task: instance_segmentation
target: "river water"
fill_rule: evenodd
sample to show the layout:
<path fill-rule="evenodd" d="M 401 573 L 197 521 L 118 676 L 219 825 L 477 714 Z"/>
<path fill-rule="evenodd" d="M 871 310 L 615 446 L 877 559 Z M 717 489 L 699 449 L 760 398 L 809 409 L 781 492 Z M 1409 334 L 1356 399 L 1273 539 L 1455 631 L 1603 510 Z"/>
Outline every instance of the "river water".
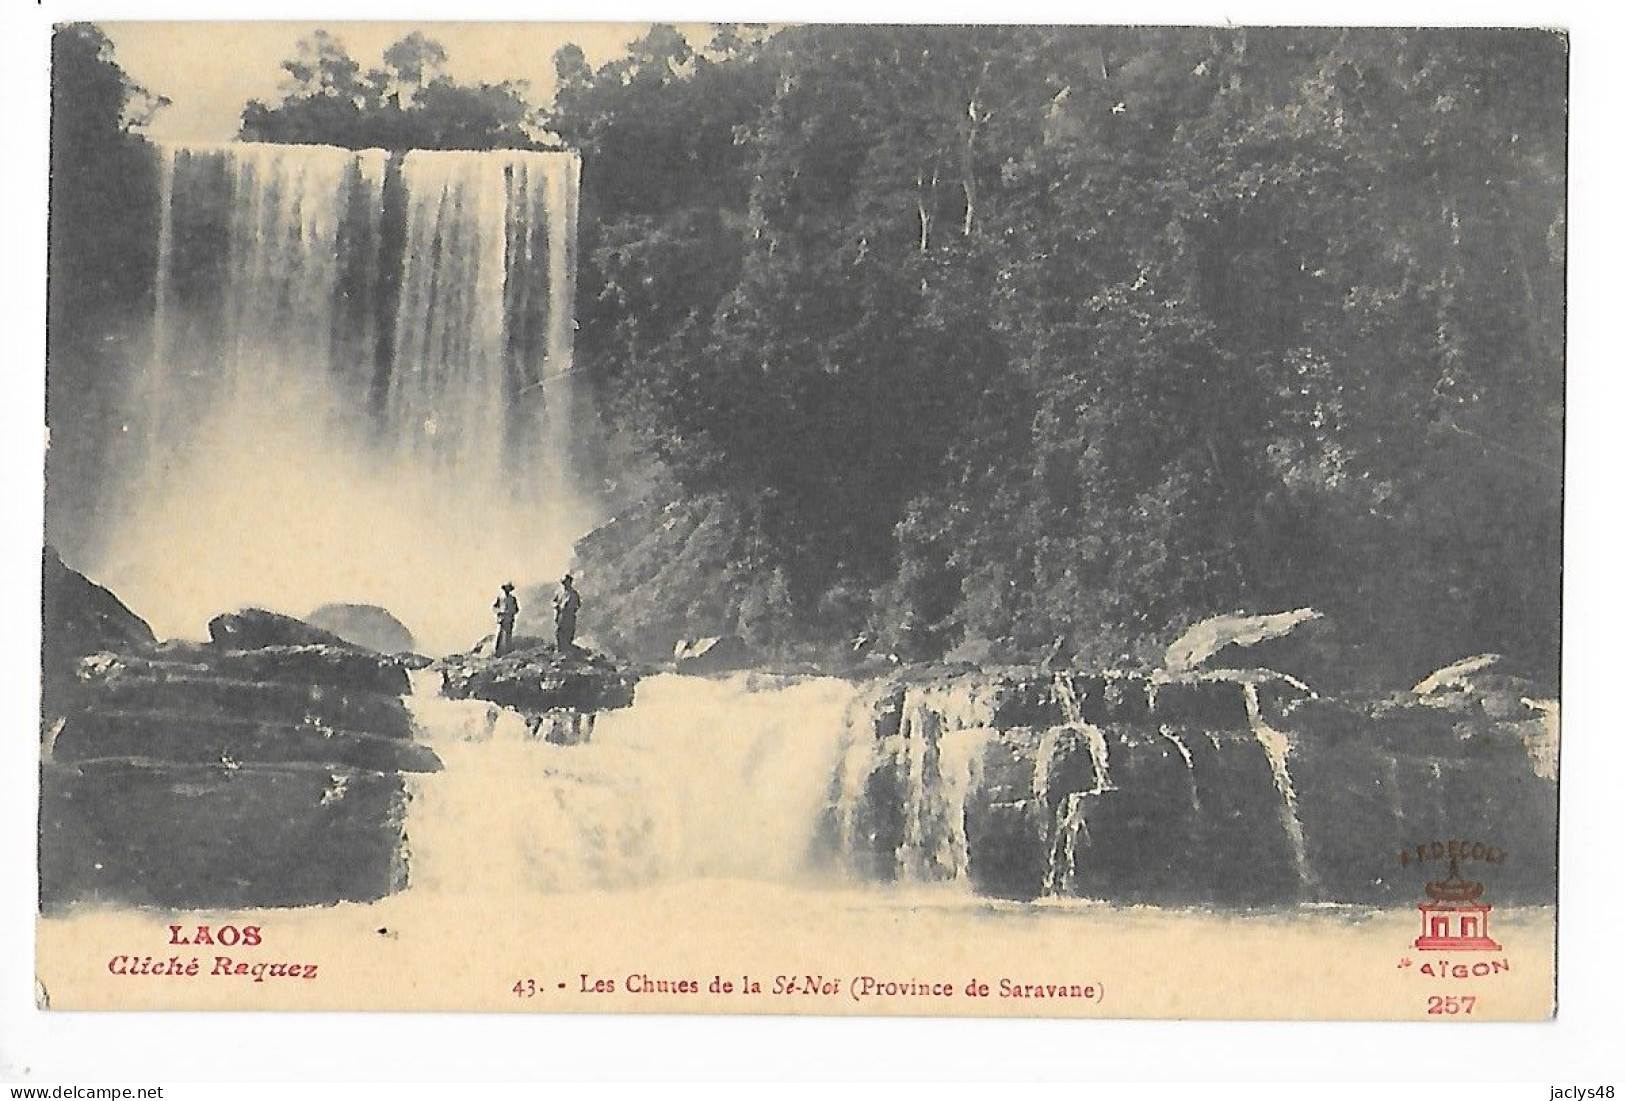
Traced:
<path fill-rule="evenodd" d="M 445 769 L 411 778 L 405 819 L 409 886 L 377 903 L 184 915 L 185 921 L 260 925 L 263 939 L 255 949 L 192 949 L 207 971 L 219 955 L 314 964 L 318 976 L 308 981 L 110 979 L 106 963 L 116 953 L 168 957 L 171 913 L 83 908 L 39 922 L 39 972 L 43 995 L 60 1007 L 455 1009 L 561 1012 L 665 1012 L 1284 1017 L 1426 1017 L 1429 996 L 1473 994 L 1479 1019 L 1525 1018 L 1550 1012 L 1555 910 L 1497 907 L 1494 928 L 1502 969 L 1479 977 L 1468 958 L 1463 978 L 1421 971 L 1446 962 L 1413 950 L 1419 916 L 1411 904 L 1387 909 L 1294 905 L 1248 910 L 1129 906 L 1056 896 L 1024 902 L 978 896 L 960 865 L 962 830 L 908 827 L 893 881 L 855 876 L 840 853 L 848 802 L 859 790 L 848 772 L 872 712 L 859 687 L 836 679 L 652 677 L 640 684 L 635 707 L 599 716 L 586 745 L 556 746 L 533 736 L 520 715 L 482 703 L 439 698 L 432 673 L 419 673 L 410 706 Z M 929 823 L 962 808 L 986 733 L 970 727 L 945 736 L 929 769 L 933 791 L 903 794 Z M 1011 993 L 1063 988 L 1092 992 L 1083 998 Z M 932 857 L 909 845 L 941 844 Z"/>

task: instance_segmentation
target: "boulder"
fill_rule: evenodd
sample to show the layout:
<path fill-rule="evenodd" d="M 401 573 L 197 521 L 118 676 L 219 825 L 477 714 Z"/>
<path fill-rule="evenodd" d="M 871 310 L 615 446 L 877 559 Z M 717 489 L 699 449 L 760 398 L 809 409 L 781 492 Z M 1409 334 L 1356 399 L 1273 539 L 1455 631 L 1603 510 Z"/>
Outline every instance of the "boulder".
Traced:
<path fill-rule="evenodd" d="M 316 717 L 297 723 L 205 714 L 196 717 L 97 709 L 83 710 L 65 718 L 54 737 L 50 758 L 57 765 L 109 759 L 220 766 L 229 771 L 256 764 L 315 767 L 328 770 L 346 768 L 382 773 L 435 772 L 442 766 L 432 750 L 406 739 L 331 728 Z"/>
<path fill-rule="evenodd" d="M 258 608 L 246 608 L 236 612 L 220 614 L 208 623 L 210 637 L 215 646 L 229 650 L 254 650 L 270 647 L 305 646 L 311 645 L 342 646 L 348 644 L 335 633 L 309 624 L 296 618 Z"/>
<path fill-rule="evenodd" d="M 111 591 L 66 566 L 53 548 L 46 546 L 43 558 L 43 668 L 47 682 L 59 676 L 70 676 L 77 659 L 101 651 L 141 652 L 152 647 L 156 641 L 150 626 L 121 602 Z"/>
<path fill-rule="evenodd" d="M 75 672 L 84 708 L 106 713 L 133 713 L 178 716 L 194 721 L 282 723 L 301 728 L 308 726 L 362 732 L 374 736 L 409 741 L 414 733 L 410 717 L 393 680 L 383 688 L 362 678 L 346 684 L 336 679 L 323 682 L 299 677 L 266 677 L 258 667 L 231 661 L 210 664 L 100 653 L 81 660 Z M 263 663 L 263 652 L 255 652 Z"/>
<path fill-rule="evenodd" d="M 1485 716 L 1497 720 L 1515 722 L 1536 718 L 1542 709 L 1536 702 L 1556 695 L 1554 689 L 1524 677 L 1502 671 L 1499 655 L 1486 654 L 1454 663 L 1430 675 L 1411 690 L 1416 702 L 1469 718 Z"/>
<path fill-rule="evenodd" d="M 552 648 L 554 644 L 552 639 L 531 635 L 515 635 L 510 642 L 507 653 L 547 649 Z M 493 632 L 483 637 L 465 652 L 462 656 L 489 658 L 493 653 L 496 636 Z"/>
<path fill-rule="evenodd" d="M 1503 660 L 1500 655 L 1488 653 L 1465 658 L 1449 664 L 1433 672 L 1415 685 L 1411 691 L 1420 698 L 1452 689 L 1466 688 L 1470 684 L 1469 677 L 1497 665 Z"/>
<path fill-rule="evenodd" d="M 386 654 L 405 654 L 416 650 L 416 641 L 405 625 L 386 609 L 375 605 L 335 603 L 322 605 L 309 613 L 304 619 L 308 624 L 332 633 L 347 642 Z"/>
<path fill-rule="evenodd" d="M 219 653 L 211 644 L 192 640 L 166 639 L 157 643 L 150 651 L 152 657 L 157 660 L 197 664 L 205 664 L 217 660 Z"/>
<path fill-rule="evenodd" d="M 1527 678 L 1505 674 L 1485 674 L 1473 678 L 1471 689 L 1475 695 L 1481 712 L 1491 718 L 1510 721 L 1530 719 L 1541 710 L 1537 701 L 1544 697 L 1556 696 L 1553 690 Z"/>
<path fill-rule="evenodd" d="M 454 699 L 480 699 L 533 716 L 564 710 L 594 712 L 630 706 L 639 674 L 607 656 L 579 648 L 563 653 L 548 644 L 523 646 L 524 639 L 516 640 L 516 647 L 498 658 L 478 653 L 451 655 L 433 664 L 441 672 L 444 696 Z"/>
<path fill-rule="evenodd" d="M 150 630 L 110 593 L 47 558 L 47 681 L 42 726 L 40 875 L 42 908 L 48 912 L 88 901 L 187 908 L 308 904 L 379 898 L 404 884 L 404 774 L 439 770 L 437 754 L 414 740 L 415 726 L 402 698 L 409 689 L 407 662 L 349 642 L 320 627 L 256 608 L 230 613 L 210 622 L 212 643 L 154 642 Z"/>
<path fill-rule="evenodd" d="M 1287 634 L 1306 622 L 1320 618 L 1320 613 L 1308 607 L 1274 614 L 1250 615 L 1239 612 L 1211 617 L 1195 624 L 1170 645 L 1164 656 L 1164 670 L 1171 674 L 1191 671 L 1209 664 L 1210 660 L 1228 647 L 1246 647 Z M 1259 664 L 1250 660 L 1249 665 Z"/>
<path fill-rule="evenodd" d="M 749 651 L 743 639 L 736 635 L 724 635 L 681 640 L 674 647 L 673 660 L 679 671 L 687 673 L 705 673 L 738 670 L 748 663 Z"/>
<path fill-rule="evenodd" d="M 386 772 L 438 770 L 439 763 L 432 751 L 413 743 L 414 727 L 400 695 L 406 688 L 405 671 L 379 655 L 347 648 L 309 647 L 268 647 L 261 650 L 224 652 L 208 663 L 108 653 L 91 655 L 79 661 L 70 705 L 53 718 L 48 756 L 57 763 L 115 758 L 167 763 L 242 765 L 252 762 L 354 768 Z"/>
<path fill-rule="evenodd" d="M 369 691 L 395 696 L 405 695 L 410 689 L 406 662 L 396 657 L 383 655 L 342 644 L 323 645 L 268 646 L 251 650 L 222 652 L 215 655 L 209 665 L 221 675 L 240 680 L 290 681 L 302 684 L 314 684 L 356 691 Z"/>
<path fill-rule="evenodd" d="M 180 910 L 329 905 L 339 901 L 372 902 L 404 887 L 407 876 L 403 830 L 406 782 L 396 773 L 305 765 L 244 764 L 240 767 L 104 759 L 42 768 L 39 851 L 40 904 L 44 913 L 61 913 L 76 904 L 117 904 Z"/>

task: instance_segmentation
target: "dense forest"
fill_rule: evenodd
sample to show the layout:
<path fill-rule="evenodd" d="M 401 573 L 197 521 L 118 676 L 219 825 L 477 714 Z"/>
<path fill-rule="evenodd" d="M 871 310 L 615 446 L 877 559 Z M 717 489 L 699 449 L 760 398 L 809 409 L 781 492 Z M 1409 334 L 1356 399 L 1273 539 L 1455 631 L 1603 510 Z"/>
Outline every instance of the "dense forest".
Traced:
<path fill-rule="evenodd" d="M 1508 651 L 1532 672 L 1554 676 L 1558 638 L 1563 352 L 1565 41 L 1541 32 L 814 28 L 716 42 L 699 54 L 665 28 L 594 73 L 565 51 L 551 128 L 584 154 L 580 356 L 611 420 L 649 460 L 631 501 L 584 549 L 596 598 L 626 635 L 735 629 L 761 646 L 865 635 L 908 658 L 966 645 L 1014 658 L 1061 645 L 1085 661 L 1148 661 L 1187 623 L 1218 612 L 1312 606 L 1326 612 L 1351 679 L 1405 677 L 1472 651 Z"/>
<path fill-rule="evenodd" d="M 1566 40 L 1551 32 L 1129 28 L 723 27 L 703 45 L 657 25 L 623 56 L 595 68 L 575 46 L 558 51 L 555 101 L 533 106 L 522 85 L 456 85 L 443 49 L 418 35 L 366 72 L 325 35 L 285 65 L 291 83 L 280 103 L 247 105 L 243 137 L 399 148 L 574 147 L 584 158 L 576 370 L 589 381 L 607 431 L 597 456 L 610 520 L 578 546 L 592 635 L 617 649 L 654 653 L 681 636 L 737 632 L 764 653 L 833 652 L 858 639 L 908 660 L 958 653 L 1017 660 L 1059 650 L 1084 663 L 1148 663 L 1191 621 L 1225 611 L 1323 610 L 1334 664 L 1348 682 L 1401 680 L 1468 653 L 1503 651 L 1525 672 L 1555 681 L 1559 630 L 1564 301 Z"/>

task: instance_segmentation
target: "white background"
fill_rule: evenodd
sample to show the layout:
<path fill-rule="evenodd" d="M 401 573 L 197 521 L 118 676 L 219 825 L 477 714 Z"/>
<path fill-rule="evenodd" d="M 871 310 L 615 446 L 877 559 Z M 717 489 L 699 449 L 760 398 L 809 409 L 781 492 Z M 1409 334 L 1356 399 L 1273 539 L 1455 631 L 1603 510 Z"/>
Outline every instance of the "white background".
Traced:
<path fill-rule="evenodd" d="M 1413 1083 L 1400 1096 L 1549 1098 L 1545 1084 L 1623 1086 L 1618 996 L 1625 935 L 1621 817 L 1621 662 L 1619 433 L 1625 413 L 1614 319 L 1620 312 L 1620 82 L 1625 66 L 1619 16 L 1601 3 L 1175 3 L 1146 0 L 1119 6 L 980 0 L 929 5 L 886 0 L 712 2 L 427 3 L 422 0 L 204 3 L 175 0 L 6 0 L 0 23 L 0 119 L 5 129 L 0 233 L 0 494 L 0 564 L 0 937 L 0 1081 L 137 1085 L 245 1081 L 395 1082 L 638 1079 L 1235 1081 Z M 95 19 L 461 19 L 830 21 L 1457 24 L 1562 26 L 1572 32 L 1569 407 L 1563 720 L 1559 1019 L 1537 1025 L 1141 1023 L 478 1015 L 40 1014 L 32 1006 L 44 336 L 49 26 L 54 22 Z M 1471 1082 L 1530 1082 L 1527 1088 L 1483 1091 Z M 172 1087 L 169 1097 L 225 1095 Z M 1128 1087 L 1125 1098 L 1169 1093 Z"/>

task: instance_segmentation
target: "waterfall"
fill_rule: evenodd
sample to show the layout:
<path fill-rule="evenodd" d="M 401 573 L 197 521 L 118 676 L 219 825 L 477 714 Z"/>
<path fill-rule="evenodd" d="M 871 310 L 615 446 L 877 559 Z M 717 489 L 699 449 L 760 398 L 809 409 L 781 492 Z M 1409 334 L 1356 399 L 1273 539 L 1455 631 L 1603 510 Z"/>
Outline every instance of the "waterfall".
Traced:
<path fill-rule="evenodd" d="M 1033 798 L 1047 814 L 1048 840 L 1043 882 L 1044 894 L 1064 896 L 1076 893 L 1078 857 L 1091 845 L 1088 817 L 1091 808 L 1101 795 L 1116 790 L 1110 775 L 1110 753 L 1105 731 L 1085 720 L 1083 705 L 1070 675 L 1058 672 L 1050 681 L 1054 698 L 1060 709 L 1063 724 L 1046 731 L 1040 741 L 1033 774 Z M 1086 790 L 1057 792 L 1060 764 L 1077 753 L 1080 741 L 1089 761 L 1091 786 Z"/>
<path fill-rule="evenodd" d="M 1183 764 L 1189 784 L 1190 798 L 1190 807 L 1193 814 L 1199 816 L 1202 812 L 1202 805 L 1200 791 L 1197 781 L 1194 761 L 1189 748 L 1181 737 L 1165 724 L 1160 724 L 1157 731 L 1158 735 L 1172 745 Z"/>
<path fill-rule="evenodd" d="M 1103 794 L 1117 790 L 1110 778 L 1108 745 L 1105 733 L 1095 725 L 1082 721 L 1075 696 L 1065 678 L 1057 677 L 1056 685 L 1068 684 L 1067 691 L 1059 696 L 1070 724 L 1047 731 L 1042 739 L 1034 770 L 1033 790 L 1041 808 L 1054 807 L 1047 862 L 1044 874 L 1044 893 L 1051 895 L 1066 895 L 1075 893 L 1078 856 L 1091 844 L 1088 820 L 1089 809 Z M 1058 797 L 1054 789 L 1059 762 L 1076 753 L 1080 741 L 1090 763 L 1091 786 L 1087 790 L 1066 792 Z"/>
<path fill-rule="evenodd" d="M 1061 793 L 1057 777 L 1062 762 L 1076 753 L 1079 734 L 1075 727 L 1062 725 L 1050 728 L 1042 734 L 1035 755 L 1030 797 L 1039 809 L 1046 832 L 1043 894 L 1050 895 L 1070 893 L 1073 886 L 1077 839 L 1088 831 L 1080 807 L 1076 806 L 1075 793 Z M 1070 682 L 1062 675 L 1055 680 L 1057 687 L 1066 682 L 1066 693 L 1071 694 Z"/>
<path fill-rule="evenodd" d="M 1299 883 L 1306 890 L 1313 888 L 1313 876 L 1308 857 L 1306 838 L 1298 811 L 1296 790 L 1288 767 L 1288 760 L 1291 744 L 1288 735 L 1270 726 L 1263 716 L 1256 683 L 1248 682 L 1243 685 L 1245 705 L 1252 732 L 1267 756 L 1275 786 L 1280 798 L 1278 813 L 1288 841 Z"/>
<path fill-rule="evenodd" d="M 897 854 L 897 873 L 900 880 L 922 882 L 964 882 L 969 878 L 970 846 L 966 823 L 967 803 L 980 782 L 983 753 L 996 732 L 986 726 L 945 729 L 941 715 L 926 709 L 915 710 L 905 735 L 904 782 L 904 833 Z"/>
<path fill-rule="evenodd" d="M 414 888 L 460 894 L 617 888 L 686 879 L 743 879 L 787 882 L 813 875 L 822 865 L 819 843 L 828 808 L 829 783 L 843 748 L 844 717 L 857 691 L 848 683 L 828 678 L 775 681 L 758 691 L 746 675 L 717 681 L 665 673 L 640 682 L 633 707 L 597 714 L 590 741 L 576 745 L 551 745 L 513 712 L 479 702 L 442 700 L 429 680 L 419 679 L 409 700 L 422 737 L 446 764 L 443 772 L 415 777 L 407 815 L 408 876 Z"/>
<path fill-rule="evenodd" d="M 1535 775 L 1543 779 L 1555 781 L 1557 777 L 1559 740 L 1560 736 L 1560 705 L 1557 699 L 1526 699 L 1521 702 L 1537 716 L 1534 723 L 1520 724 L 1519 728 L 1527 751 L 1534 766 Z"/>
<path fill-rule="evenodd" d="M 1392 887 L 1325 856 L 1341 839 L 1326 832 L 1327 799 L 1356 799 L 1366 827 L 1401 839 L 1416 821 L 1441 821 L 1446 780 L 1433 752 L 1363 752 L 1349 765 L 1326 757 L 1331 740 L 1313 741 L 1315 727 L 1280 728 L 1247 680 L 1185 680 L 1159 694 L 1164 714 L 1115 715 L 1098 680 L 1063 689 L 1019 674 L 855 684 L 835 678 L 738 675 L 716 680 L 666 673 L 641 680 L 632 707 L 590 715 L 553 713 L 534 720 L 488 703 L 442 699 L 435 672 L 417 673 L 408 706 L 445 770 L 411 777 L 405 834 L 411 888 L 465 895 L 618 889 L 687 881 L 747 880 L 785 885 L 890 884 L 912 898 L 926 884 L 932 896 L 1083 897 L 1115 902 L 1252 907 L 1326 900 L 1391 901 Z M 1496 751 L 1495 763 L 1538 781 L 1525 754 Z M 1546 808 L 1549 793 L 1537 788 L 1529 807 Z"/>
<path fill-rule="evenodd" d="M 124 488 L 103 574 L 151 617 L 160 634 L 196 637 L 212 613 L 253 602 L 298 615 L 328 601 L 387 606 L 431 649 L 461 648 L 482 632 L 490 589 L 501 580 L 542 581 L 564 568 L 573 542 L 591 523 L 590 507 L 571 473 L 572 429 L 583 412 L 571 387 L 573 280 L 579 160 L 573 153 L 351 151 L 331 147 L 236 143 L 159 146 L 160 205 L 151 359 L 135 390 L 136 414 L 125 426 Z"/>
<path fill-rule="evenodd" d="M 1069 896 L 1077 893 L 1077 865 L 1081 851 L 1092 843 L 1088 825 L 1087 806 L 1091 792 L 1074 792 L 1065 794 L 1057 811 L 1056 826 L 1044 878 L 1044 894 L 1051 896 Z"/>
<path fill-rule="evenodd" d="M 901 834 L 896 850 L 895 878 L 908 882 L 967 882 L 970 869 L 970 844 L 966 821 L 967 804 L 980 785 L 984 754 L 994 736 L 994 697 L 983 684 L 909 687 L 902 695 L 896 762 L 896 772 L 902 813 Z"/>

